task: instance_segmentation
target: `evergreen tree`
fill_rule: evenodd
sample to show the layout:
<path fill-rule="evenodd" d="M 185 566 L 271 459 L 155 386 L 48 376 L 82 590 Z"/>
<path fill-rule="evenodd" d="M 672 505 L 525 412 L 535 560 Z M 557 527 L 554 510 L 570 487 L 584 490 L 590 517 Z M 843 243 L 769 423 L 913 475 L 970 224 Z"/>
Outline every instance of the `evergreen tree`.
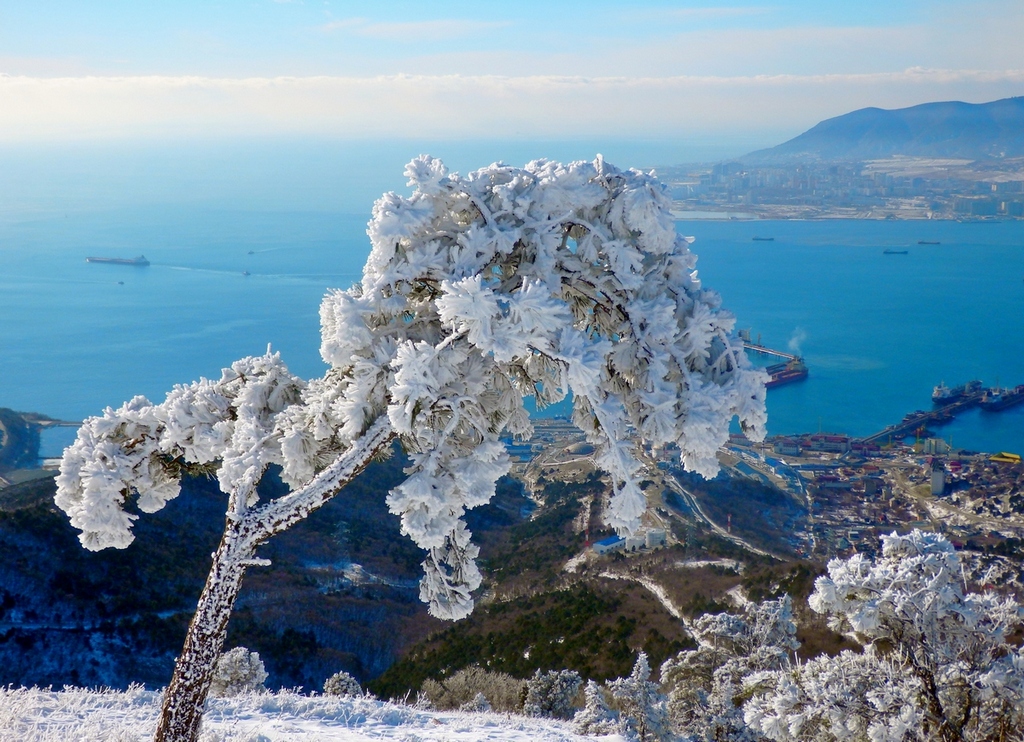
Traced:
<path fill-rule="evenodd" d="M 650 669 L 646 653 L 640 652 L 629 677 L 614 679 L 607 684 L 614 703 L 618 709 L 625 728 L 641 742 L 662 742 L 671 738 L 665 699 L 660 693 L 658 684 L 650 681 Z"/>
<path fill-rule="evenodd" d="M 571 670 L 549 671 L 543 673 L 538 669 L 526 685 L 526 696 L 523 709 L 525 715 L 569 720 L 573 717 L 575 710 L 573 703 L 583 683 L 579 673 Z"/>

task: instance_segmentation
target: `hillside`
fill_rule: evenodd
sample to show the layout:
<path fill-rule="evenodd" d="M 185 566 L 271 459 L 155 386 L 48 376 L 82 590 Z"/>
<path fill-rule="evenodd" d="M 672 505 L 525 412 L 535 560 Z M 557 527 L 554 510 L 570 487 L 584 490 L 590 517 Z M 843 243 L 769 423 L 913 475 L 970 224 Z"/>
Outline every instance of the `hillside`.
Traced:
<path fill-rule="evenodd" d="M 1024 156 L 1024 97 L 1014 97 L 981 104 L 973 104 L 954 101 L 929 103 L 895 110 L 865 108 L 823 121 L 797 137 L 775 147 L 754 152 L 740 158 L 744 164 L 780 164 L 789 162 L 842 161 L 859 161 L 901 156 L 978 160 Z"/>
<path fill-rule="evenodd" d="M 82 548 L 66 516 L 53 505 L 54 481 L 50 477 L 0 489 L 0 634 L 0 684 L 101 686 L 124 688 L 134 682 L 157 688 L 166 684 L 223 527 L 225 497 L 212 479 L 194 479 L 184 482 L 183 493 L 160 512 L 137 521 L 135 541 L 126 549 L 89 552 Z M 261 554 L 274 564 L 250 570 L 229 626 L 228 646 L 243 645 L 260 651 L 270 673 L 269 686 L 319 688 L 324 678 L 342 668 L 364 680 L 379 674 L 395 660 L 404 646 L 432 625 L 417 597 L 422 552 L 399 534 L 398 518 L 388 512 L 382 495 L 403 477 L 404 457 L 396 456 L 368 468 L 345 492 L 307 520 L 268 544 Z"/>
<path fill-rule="evenodd" d="M 680 618 L 725 608 L 737 588 L 761 598 L 785 585 L 798 595 L 807 592 L 814 566 L 756 558 L 677 512 L 671 547 L 641 554 L 582 560 L 588 519 L 594 539 L 608 532 L 601 527 L 599 503 L 607 496 L 608 482 L 585 459 L 572 477 L 547 464 L 533 484 L 531 501 L 516 480 L 504 479 L 492 504 L 469 513 L 468 521 L 480 545 L 486 583 L 474 615 L 454 625 L 429 618 L 417 595 L 422 553 L 399 533 L 398 518 L 387 511 L 383 494 L 403 477 L 404 456 L 375 464 L 324 509 L 266 546 L 272 567 L 250 569 L 229 627 L 228 647 L 242 645 L 259 652 L 267 667 L 270 687 L 318 689 L 325 677 L 343 668 L 385 697 L 403 697 L 424 681 L 478 663 L 525 679 L 536 669 L 575 668 L 587 677 L 603 679 L 627 674 L 640 648 L 657 663 L 692 643 Z M 0 684 L 128 687 L 133 682 L 156 688 L 166 683 L 222 527 L 224 499 L 213 480 L 195 479 L 162 511 L 136 523 L 136 541 L 125 551 L 86 552 L 53 501 L 54 482 L 49 478 L 0 489 L 0 648 Z M 788 505 L 764 501 L 750 524 L 737 517 L 735 525 L 751 538 L 779 539 L 765 524 L 793 517 Z M 743 483 L 722 479 L 709 499 L 763 497 Z M 681 503 L 664 502 L 666 518 Z M 742 560 L 742 574 L 727 566 Z"/>

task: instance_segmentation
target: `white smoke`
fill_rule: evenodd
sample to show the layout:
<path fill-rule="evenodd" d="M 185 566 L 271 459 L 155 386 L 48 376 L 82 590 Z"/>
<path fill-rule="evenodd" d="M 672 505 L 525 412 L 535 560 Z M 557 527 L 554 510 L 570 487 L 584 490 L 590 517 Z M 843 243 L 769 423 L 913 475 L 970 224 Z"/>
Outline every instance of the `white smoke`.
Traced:
<path fill-rule="evenodd" d="M 807 332 L 802 328 L 798 327 L 793 332 L 788 342 L 788 348 L 791 353 L 798 356 L 802 355 L 801 348 L 802 343 L 807 339 Z"/>

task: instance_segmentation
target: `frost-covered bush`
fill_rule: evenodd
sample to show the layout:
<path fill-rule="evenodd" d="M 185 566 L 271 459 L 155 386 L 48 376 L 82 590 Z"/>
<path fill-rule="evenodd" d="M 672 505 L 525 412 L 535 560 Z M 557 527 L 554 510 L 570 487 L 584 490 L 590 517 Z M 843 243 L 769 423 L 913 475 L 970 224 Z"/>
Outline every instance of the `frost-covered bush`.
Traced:
<path fill-rule="evenodd" d="M 448 678 L 440 680 L 428 679 L 423 683 L 422 692 L 434 708 L 441 710 L 460 709 L 471 703 L 478 694 L 482 694 L 493 709 L 500 712 L 517 712 L 521 710 L 525 686 L 525 681 L 513 677 L 505 673 L 489 671 L 477 666 L 471 666 L 460 670 Z"/>
<path fill-rule="evenodd" d="M 588 680 L 584 690 L 584 706 L 573 716 L 573 727 L 579 734 L 600 735 L 606 735 L 618 732 L 621 728 L 618 713 L 609 706 L 601 687 L 595 680 Z"/>
<path fill-rule="evenodd" d="M 323 685 L 323 691 L 325 695 L 358 697 L 363 695 L 363 689 L 357 680 L 347 672 L 343 671 L 339 671 L 326 679 Z"/>
<path fill-rule="evenodd" d="M 660 668 L 661 689 L 667 696 L 667 709 L 673 729 L 680 734 L 696 740 L 753 740 L 764 738 L 746 726 L 740 703 L 753 691 L 750 684 L 756 673 L 780 669 L 786 666 L 793 650 L 799 646 L 789 596 L 779 599 L 745 606 L 742 615 L 722 614 L 702 616 L 691 623 L 691 634 L 698 644 L 696 649 L 684 651 L 666 661 Z"/>
<path fill-rule="evenodd" d="M 940 535 L 916 530 L 906 535 L 892 534 L 882 538 L 882 554 L 875 561 L 860 554 L 828 563 L 828 575 L 818 579 L 809 602 L 813 610 L 828 615 L 830 628 L 851 635 L 865 647 L 863 653 L 844 652 L 834 658 L 818 658 L 805 664 L 751 678 L 771 690 L 756 694 L 745 706 L 746 722 L 773 740 L 837 740 L 869 738 L 874 742 L 920 739 L 952 741 L 1007 739 L 1024 727 L 1024 650 L 1007 640 L 1022 627 L 1022 608 L 1014 601 L 989 592 L 970 592 L 953 546 Z"/>
<path fill-rule="evenodd" d="M 523 709 L 524 714 L 528 716 L 547 717 L 567 720 L 572 719 L 575 712 L 575 700 L 583 684 L 582 679 L 577 671 L 567 670 L 541 672 L 538 668 L 532 678 L 526 681 L 526 693 Z"/>
<path fill-rule="evenodd" d="M 231 697 L 240 693 L 262 689 L 268 675 L 258 653 L 251 651 L 244 647 L 236 647 L 222 654 L 216 662 L 210 688 L 210 694 L 215 697 Z"/>
<path fill-rule="evenodd" d="M 493 709 L 487 699 L 482 692 L 478 692 L 471 700 L 461 706 L 459 710 L 470 712 L 489 712 Z"/>
<path fill-rule="evenodd" d="M 618 710 L 624 729 L 641 742 L 666 742 L 672 738 L 666 708 L 665 699 L 659 691 L 658 684 L 650 681 L 650 669 L 646 653 L 640 652 L 630 675 L 624 678 L 618 678 L 607 683 L 612 706 Z"/>

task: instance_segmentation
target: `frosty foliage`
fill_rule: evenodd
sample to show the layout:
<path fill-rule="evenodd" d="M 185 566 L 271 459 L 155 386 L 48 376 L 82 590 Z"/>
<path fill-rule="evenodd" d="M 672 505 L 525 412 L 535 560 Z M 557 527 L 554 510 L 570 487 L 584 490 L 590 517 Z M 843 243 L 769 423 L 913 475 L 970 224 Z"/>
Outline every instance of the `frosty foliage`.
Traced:
<path fill-rule="evenodd" d="M 351 675 L 344 671 L 340 671 L 325 679 L 323 686 L 323 691 L 325 695 L 338 696 L 352 696 L 357 697 L 363 695 L 363 689 L 357 680 Z"/>
<path fill-rule="evenodd" d="M 579 734 L 596 735 L 604 735 L 619 732 L 620 726 L 618 713 L 612 710 L 605 699 L 604 694 L 599 684 L 593 680 L 588 680 L 584 690 L 584 706 L 575 715 L 573 719 L 573 727 Z"/>
<path fill-rule="evenodd" d="M 219 379 L 177 387 L 157 406 L 140 397 L 87 421 L 62 461 L 57 498 L 89 549 L 128 545 L 135 514 L 126 508 L 131 497 L 142 512 L 156 511 L 177 494 L 180 473 L 197 467 L 215 470 L 234 518 L 242 523 L 258 504 L 255 486 L 268 465 L 278 464 L 297 496 L 252 521 L 254 533 L 277 533 L 313 508 L 304 493 L 331 491 L 332 481 L 311 482 L 344 452 L 375 454 L 365 442 L 372 431 L 398 436 L 411 458 L 408 476 L 386 499 L 405 533 L 426 551 L 420 595 L 435 616 L 458 620 L 470 613 L 481 578 L 464 513 L 489 501 L 510 462 L 499 435 L 529 436 L 532 427 L 522 399 L 534 395 L 541 407 L 573 394 L 573 420 L 597 447 L 596 461 L 613 476 L 614 494 L 604 516 L 620 532 L 634 531 L 646 506 L 634 446 L 678 444 L 684 467 L 711 476 L 719 470 L 714 452 L 726 441 L 733 416 L 755 440 L 765 435 L 764 373 L 753 368 L 732 332 L 734 320 L 697 278 L 688 239 L 676 236 L 667 195 L 653 175 L 616 169 L 601 160 L 564 165 L 540 159 L 521 168 L 496 164 L 462 177 L 427 155 L 407 165 L 411 197 L 387 193 L 375 205 L 367 231 L 372 247 L 359 284 L 327 295 L 321 305 L 322 356 L 331 368 L 307 384 L 289 374 L 277 354 L 240 360 Z"/>
<path fill-rule="evenodd" d="M 57 480 L 56 504 L 69 515 L 71 524 L 81 531 L 80 540 L 87 549 L 125 548 L 134 538 L 130 528 L 137 516 L 124 510 L 128 495 L 135 495 L 138 509 L 146 513 L 156 512 L 179 494 L 180 475 L 189 467 L 215 464 L 222 491 L 243 493 L 243 506 L 251 507 L 256 501 L 255 486 L 267 465 L 281 461 L 280 436 L 275 430 L 278 415 L 286 408 L 300 401 L 304 382 L 290 374 L 277 353 L 237 360 L 217 381 L 204 380 L 174 387 L 162 404 L 154 405 L 140 395 L 116 410 L 107 408 L 101 416 L 85 419 L 74 443 L 65 450 Z"/>
<path fill-rule="evenodd" d="M 555 718 L 568 720 L 573 718 L 575 711 L 574 702 L 583 684 L 582 678 L 576 671 L 566 670 L 541 672 L 538 668 L 532 678 L 526 681 L 526 694 L 523 706 L 523 713 L 528 716 Z"/>
<path fill-rule="evenodd" d="M 684 651 L 664 662 L 660 669 L 661 689 L 667 696 L 668 711 L 674 731 L 691 739 L 707 741 L 725 739 L 740 741 L 764 739 L 746 726 L 741 706 L 759 672 L 783 669 L 791 654 L 799 645 L 789 596 L 777 600 L 745 604 L 743 615 L 719 614 L 702 616 L 691 623 L 690 632 L 699 645 L 696 649 Z"/>
<path fill-rule="evenodd" d="M 246 692 L 262 689 L 268 675 L 258 653 L 249 650 L 244 647 L 237 647 L 222 654 L 216 663 L 209 693 L 215 697 L 230 697 Z"/>
<path fill-rule="evenodd" d="M 646 653 L 640 652 L 630 675 L 624 678 L 618 678 L 607 683 L 613 706 L 618 710 L 623 728 L 629 735 L 640 742 L 666 742 L 672 738 L 665 700 L 659 691 L 659 685 L 650 680 L 650 669 Z"/>
<path fill-rule="evenodd" d="M 461 706 L 459 710 L 469 712 L 480 713 L 489 712 L 493 709 L 487 699 L 482 692 L 478 692 L 471 700 Z"/>
<path fill-rule="evenodd" d="M 863 653 L 844 652 L 834 658 L 819 658 L 797 667 L 760 678 L 762 682 L 775 683 L 772 691 L 754 697 L 745 708 L 748 723 L 774 740 L 834 739 L 870 739 L 874 742 L 910 739 L 967 740 L 1008 739 L 1024 726 L 1024 652 L 1006 639 L 1022 627 L 1021 608 L 1015 602 L 992 593 L 968 592 L 954 547 L 940 535 L 916 530 L 906 535 L 892 534 L 882 539 L 882 554 L 876 561 L 859 554 L 828 563 L 828 575 L 818 579 L 809 602 L 813 610 L 828 615 L 831 628 L 848 633 L 866 647 Z"/>

